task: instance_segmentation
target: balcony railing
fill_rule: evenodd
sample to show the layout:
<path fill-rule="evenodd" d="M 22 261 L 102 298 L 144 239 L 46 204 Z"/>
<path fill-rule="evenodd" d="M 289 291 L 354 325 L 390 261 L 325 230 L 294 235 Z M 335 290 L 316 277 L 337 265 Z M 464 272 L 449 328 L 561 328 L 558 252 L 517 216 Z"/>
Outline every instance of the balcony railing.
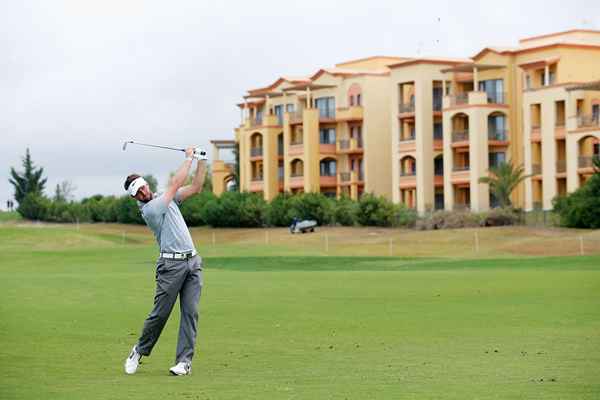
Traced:
<path fill-rule="evenodd" d="M 303 177 L 303 172 L 292 172 L 290 175 L 290 177 L 294 178 Z"/>
<path fill-rule="evenodd" d="M 532 165 L 532 174 L 535 175 L 539 175 L 542 173 L 542 169 L 541 164 L 535 163 L 533 164 Z"/>
<path fill-rule="evenodd" d="M 450 106 L 456 106 L 468 104 L 468 93 L 458 93 L 460 94 L 451 95 L 449 96 L 450 100 Z"/>
<path fill-rule="evenodd" d="M 434 140 L 443 140 L 443 131 L 435 131 L 434 129 L 433 136 Z"/>
<path fill-rule="evenodd" d="M 452 142 L 459 142 L 468 141 L 469 139 L 469 132 L 468 130 L 464 130 L 462 131 L 454 131 L 452 134 Z"/>
<path fill-rule="evenodd" d="M 442 176 L 444 175 L 443 168 L 434 168 L 434 176 Z"/>
<path fill-rule="evenodd" d="M 599 158 L 600 156 L 598 155 L 594 155 L 596 156 L 579 156 L 578 159 L 578 167 L 581 168 L 592 168 L 594 165 L 594 160 Z"/>
<path fill-rule="evenodd" d="M 442 96 L 434 96 L 433 101 L 433 111 L 441 111 L 442 109 Z"/>
<path fill-rule="evenodd" d="M 302 145 L 303 143 L 303 138 L 292 138 L 290 142 L 290 145 Z"/>
<path fill-rule="evenodd" d="M 497 141 L 506 141 L 507 139 L 507 131 L 505 130 L 496 130 L 494 131 L 489 131 L 488 134 L 488 140 Z"/>
<path fill-rule="evenodd" d="M 416 135 L 417 134 L 413 133 L 407 136 L 400 136 L 400 140 L 401 142 L 406 141 L 414 141 L 416 139 Z"/>
<path fill-rule="evenodd" d="M 259 157 L 263 155 L 263 148 L 261 147 L 253 147 L 255 148 L 251 148 L 250 153 L 251 157 Z"/>
<path fill-rule="evenodd" d="M 335 119 L 335 109 L 320 109 L 319 112 L 319 118 L 322 119 Z"/>
<path fill-rule="evenodd" d="M 470 169 L 470 165 L 465 165 L 467 166 L 453 166 L 453 172 L 460 172 L 469 171 Z"/>
<path fill-rule="evenodd" d="M 351 172 L 341 172 L 340 175 L 340 181 L 343 182 L 350 182 L 351 180 Z"/>
<path fill-rule="evenodd" d="M 577 118 L 578 127 L 600 127 L 600 116 L 593 114 L 595 115 L 578 115 Z"/>
<path fill-rule="evenodd" d="M 250 126 L 252 127 L 261 126 L 263 121 L 262 118 L 251 118 L 250 121 Z"/>
<path fill-rule="evenodd" d="M 412 101 L 411 103 L 400 103 L 399 106 L 399 113 L 411 113 L 415 111 L 415 105 Z"/>
<path fill-rule="evenodd" d="M 263 175 L 256 175 L 251 177 L 251 181 L 256 182 L 263 181 Z"/>
<path fill-rule="evenodd" d="M 358 174 L 358 179 L 359 181 L 363 181 L 364 179 L 364 173 L 363 171 L 359 171 Z"/>
<path fill-rule="evenodd" d="M 409 177 L 416 176 L 416 170 L 403 170 L 400 172 L 400 176 L 405 177 Z"/>
<path fill-rule="evenodd" d="M 565 173 L 566 171 L 566 160 L 558 160 L 556 163 L 556 172 L 559 173 Z"/>
<path fill-rule="evenodd" d="M 298 123 L 303 121 L 303 109 L 299 109 L 299 110 L 289 113 L 290 115 L 290 121 L 293 123 Z"/>

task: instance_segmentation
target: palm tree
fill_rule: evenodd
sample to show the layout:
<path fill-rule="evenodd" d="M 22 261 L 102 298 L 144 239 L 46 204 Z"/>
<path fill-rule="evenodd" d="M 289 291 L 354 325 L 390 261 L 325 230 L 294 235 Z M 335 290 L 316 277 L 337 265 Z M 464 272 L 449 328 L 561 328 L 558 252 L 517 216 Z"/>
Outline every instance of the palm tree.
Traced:
<path fill-rule="evenodd" d="M 520 182 L 532 176 L 530 175 L 524 175 L 524 167 L 521 165 L 515 166 L 510 162 L 505 162 L 493 167 L 489 168 L 490 176 L 481 177 L 478 182 L 482 183 L 489 184 L 490 190 L 496 198 L 502 208 L 512 206 L 510 196 Z"/>

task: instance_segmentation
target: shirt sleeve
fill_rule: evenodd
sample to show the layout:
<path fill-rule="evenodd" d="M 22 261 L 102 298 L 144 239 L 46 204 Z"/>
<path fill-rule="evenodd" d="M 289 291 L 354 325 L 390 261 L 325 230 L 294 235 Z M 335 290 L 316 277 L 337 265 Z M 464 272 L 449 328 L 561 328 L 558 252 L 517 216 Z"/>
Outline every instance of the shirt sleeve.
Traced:
<path fill-rule="evenodd" d="M 168 209 L 168 205 L 163 195 L 159 195 L 147 203 L 143 206 L 142 211 L 143 215 L 147 218 L 152 219 L 159 217 L 165 214 Z"/>

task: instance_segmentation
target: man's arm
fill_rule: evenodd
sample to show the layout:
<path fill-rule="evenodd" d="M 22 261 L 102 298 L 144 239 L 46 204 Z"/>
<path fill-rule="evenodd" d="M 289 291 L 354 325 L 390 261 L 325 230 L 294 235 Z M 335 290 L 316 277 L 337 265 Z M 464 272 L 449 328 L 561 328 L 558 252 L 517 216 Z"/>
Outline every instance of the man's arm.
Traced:
<path fill-rule="evenodd" d="M 206 160 L 197 160 L 197 166 L 196 171 L 191 184 L 183 187 L 179 191 L 178 200 L 181 202 L 185 201 L 186 199 L 202 190 L 204 184 L 206 169 Z"/>
<path fill-rule="evenodd" d="M 174 199 L 177 192 L 184 183 L 187 177 L 193 160 L 194 149 L 195 148 L 191 147 L 186 149 L 185 153 L 186 155 L 186 159 L 172 177 L 166 190 L 162 197 L 163 197 L 166 204 L 168 204 Z"/>

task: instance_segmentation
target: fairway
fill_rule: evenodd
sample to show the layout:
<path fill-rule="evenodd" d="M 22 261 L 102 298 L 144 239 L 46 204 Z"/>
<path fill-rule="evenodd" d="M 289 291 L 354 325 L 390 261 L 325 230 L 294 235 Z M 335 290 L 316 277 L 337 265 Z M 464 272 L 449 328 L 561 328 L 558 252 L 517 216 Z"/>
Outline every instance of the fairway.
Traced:
<path fill-rule="evenodd" d="M 537 244 L 561 242 L 566 254 L 578 254 L 578 241 L 567 242 L 565 233 L 535 231 L 536 238 L 547 235 L 549 242 L 535 242 L 537 246 L 507 245 L 512 236 L 502 229 L 481 230 L 480 254 L 473 254 L 471 240 L 453 250 L 451 241 L 436 232 L 431 234 L 394 231 L 394 247 L 363 230 L 354 231 L 367 239 L 336 241 L 341 231 L 331 230 L 324 248 L 321 234 L 302 236 L 295 243 L 284 230 L 252 231 L 226 231 L 194 230 L 194 238 L 205 259 L 205 285 L 202 296 L 198 343 L 192 376 L 175 378 L 167 375 L 174 358 L 179 311 L 175 310 L 152 356 L 144 359 L 138 374 L 126 377 L 121 366 L 139 332 L 153 299 L 155 244 L 146 228 L 97 225 L 52 226 L 0 223 L 0 343 L 0 399 L 436 399 L 600 399 L 600 255 L 542 257 L 558 250 Z M 448 233 L 449 237 L 472 237 L 472 232 L 465 230 Z M 494 234 L 499 243 L 492 248 Z"/>

